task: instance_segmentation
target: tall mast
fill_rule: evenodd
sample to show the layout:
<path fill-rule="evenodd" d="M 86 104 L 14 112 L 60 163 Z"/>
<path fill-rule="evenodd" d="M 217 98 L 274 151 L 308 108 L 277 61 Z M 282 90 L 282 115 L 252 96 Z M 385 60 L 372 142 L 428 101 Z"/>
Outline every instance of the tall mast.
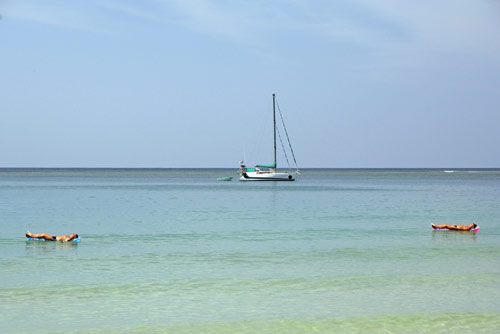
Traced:
<path fill-rule="evenodd" d="M 277 169 L 277 165 L 276 148 L 276 126 L 275 107 L 275 93 L 272 94 L 273 98 L 273 115 L 274 133 L 274 171 L 275 173 Z"/>

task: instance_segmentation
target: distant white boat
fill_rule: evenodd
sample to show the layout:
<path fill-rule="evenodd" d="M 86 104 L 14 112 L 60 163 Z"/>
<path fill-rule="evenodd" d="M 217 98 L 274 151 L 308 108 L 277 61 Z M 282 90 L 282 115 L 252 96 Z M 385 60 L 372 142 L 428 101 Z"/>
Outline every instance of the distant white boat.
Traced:
<path fill-rule="evenodd" d="M 454 173 L 454 170 L 444 170 L 445 173 Z"/>
<path fill-rule="evenodd" d="M 298 167 L 295 172 L 290 171 L 286 172 L 277 172 L 276 137 L 277 130 L 276 121 L 276 98 L 275 94 L 272 94 L 273 98 L 273 113 L 274 135 L 274 163 L 269 165 L 257 165 L 253 168 L 247 168 L 243 161 L 240 161 L 240 181 L 295 181 L 295 174 L 300 174 Z M 281 117 L 291 153 L 296 165 L 296 161 L 286 129 L 284 125 L 283 118 Z M 280 139 L 281 142 L 281 136 Z"/>

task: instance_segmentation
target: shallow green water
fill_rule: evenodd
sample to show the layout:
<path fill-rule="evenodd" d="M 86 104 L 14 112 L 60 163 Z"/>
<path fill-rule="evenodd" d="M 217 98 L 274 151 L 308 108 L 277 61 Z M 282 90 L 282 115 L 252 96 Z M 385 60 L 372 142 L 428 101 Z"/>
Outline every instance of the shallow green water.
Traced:
<path fill-rule="evenodd" d="M 3 333 L 66 333 L 205 333 L 311 333 L 497 333 L 500 325 L 500 170 L 442 172 L 426 170 L 307 170 L 296 183 L 269 183 L 217 182 L 217 176 L 236 176 L 233 170 L 0 170 L 0 202 L 2 231 L 0 235 L 0 327 Z M 82 243 L 24 242 L 23 233 L 27 228 L 36 233 L 67 234 L 74 232 L 81 234 Z M 437 232 L 430 230 L 430 222 L 460 224 L 479 223 L 481 233 Z"/>

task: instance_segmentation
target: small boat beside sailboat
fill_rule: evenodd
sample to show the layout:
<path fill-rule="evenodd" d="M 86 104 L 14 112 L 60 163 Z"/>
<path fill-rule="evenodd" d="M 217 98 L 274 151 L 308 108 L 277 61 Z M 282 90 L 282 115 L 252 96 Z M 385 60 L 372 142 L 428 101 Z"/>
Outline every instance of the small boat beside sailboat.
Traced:
<path fill-rule="evenodd" d="M 283 145 L 276 122 L 276 95 L 272 93 L 273 101 L 273 106 L 274 154 L 274 164 L 265 165 L 259 164 L 252 168 L 247 168 L 243 161 L 240 161 L 240 181 L 295 181 L 297 175 L 301 174 L 299 169 L 298 169 L 295 157 L 281 113 L 278 106 L 278 110 L 280 114 L 283 127 L 290 149 L 296 167 L 296 171 L 291 171 L 290 164 L 288 172 L 279 172 L 277 169 L 277 133 L 278 135 L 287 161 L 289 160 Z"/>

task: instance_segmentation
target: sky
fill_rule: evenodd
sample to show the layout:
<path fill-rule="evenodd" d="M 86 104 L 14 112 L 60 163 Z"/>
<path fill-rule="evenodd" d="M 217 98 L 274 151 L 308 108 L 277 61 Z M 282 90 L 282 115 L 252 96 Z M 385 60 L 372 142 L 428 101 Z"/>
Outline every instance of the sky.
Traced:
<path fill-rule="evenodd" d="M 248 165 L 273 162 L 272 93 L 276 94 L 299 168 L 500 168 L 500 2 L 496 0 L 337 0 L 252 0 L 0 0 L 0 167 L 66 167 L 237 168 L 243 158 Z M 278 166 L 287 167 L 286 158 L 279 152 Z"/>

